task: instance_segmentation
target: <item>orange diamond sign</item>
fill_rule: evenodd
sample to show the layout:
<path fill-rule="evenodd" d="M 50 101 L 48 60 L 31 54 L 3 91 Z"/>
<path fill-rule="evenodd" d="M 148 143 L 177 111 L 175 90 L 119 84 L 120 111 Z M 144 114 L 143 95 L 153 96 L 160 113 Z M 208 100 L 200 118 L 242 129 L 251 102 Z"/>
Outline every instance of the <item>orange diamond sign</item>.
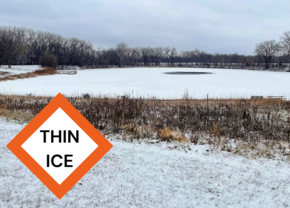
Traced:
<path fill-rule="evenodd" d="M 83 115 L 60 93 L 10 142 L 7 146 L 45 185 L 60 199 L 101 159 L 113 146 Z"/>

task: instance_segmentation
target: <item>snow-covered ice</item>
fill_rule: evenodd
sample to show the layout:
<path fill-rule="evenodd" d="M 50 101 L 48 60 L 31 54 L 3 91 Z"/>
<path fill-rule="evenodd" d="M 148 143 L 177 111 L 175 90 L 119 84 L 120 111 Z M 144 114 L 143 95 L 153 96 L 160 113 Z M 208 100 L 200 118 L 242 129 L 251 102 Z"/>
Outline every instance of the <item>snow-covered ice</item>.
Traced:
<path fill-rule="evenodd" d="M 182 208 L 203 207 L 264 207 L 290 207 L 290 165 L 286 162 L 263 159 L 247 159 L 243 157 L 230 155 L 230 153 L 206 151 L 209 146 L 191 146 L 191 151 L 186 152 L 168 149 L 164 146 L 132 143 L 127 143 L 115 140 L 111 141 L 114 146 L 61 200 L 56 197 L 5 147 L 21 130 L 25 126 L 0 119 L 0 207 L 74 207 L 78 208 L 85 207 L 174 207 Z"/>
<path fill-rule="evenodd" d="M 34 78 L 10 81 L 0 82 L 0 93 L 15 94 L 26 94 L 31 93 L 37 95 L 47 95 L 54 96 L 60 92 L 66 95 L 89 93 L 97 95 L 100 93 L 110 95 L 122 95 L 126 93 L 132 94 L 132 90 L 134 96 L 156 96 L 159 98 L 181 98 L 187 89 L 191 97 L 198 98 L 205 98 L 208 93 L 210 98 L 216 97 L 223 98 L 239 98 L 243 97 L 247 98 L 253 95 L 262 95 L 267 96 L 271 95 L 278 96 L 282 95 L 290 98 L 289 86 L 290 80 L 290 73 L 284 72 L 238 70 L 229 69 L 169 68 L 115 68 L 113 69 L 104 69 L 78 70 L 77 75 L 63 75 L 43 76 Z M 172 75 L 164 74 L 164 72 L 172 72 L 174 71 L 212 72 L 214 74 L 198 75 Z"/>

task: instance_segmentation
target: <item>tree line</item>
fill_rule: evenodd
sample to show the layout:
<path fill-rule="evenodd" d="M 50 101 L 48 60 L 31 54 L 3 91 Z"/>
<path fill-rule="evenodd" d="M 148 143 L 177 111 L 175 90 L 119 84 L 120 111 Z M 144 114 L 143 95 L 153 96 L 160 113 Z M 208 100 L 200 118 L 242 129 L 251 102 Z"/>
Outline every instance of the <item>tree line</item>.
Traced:
<path fill-rule="evenodd" d="M 60 68 L 64 68 L 68 66 L 76 66 L 90 68 L 123 67 L 148 66 L 177 66 L 200 67 L 218 67 L 233 68 L 256 67 L 269 69 L 275 67 L 284 67 L 290 63 L 290 31 L 284 33 L 279 42 L 272 40 L 263 42 L 256 45 L 255 51 L 255 55 L 243 55 L 236 53 L 231 54 L 209 53 L 196 49 L 189 51 L 183 51 L 178 53 L 176 49 L 171 47 L 130 47 L 125 43 L 119 43 L 116 47 L 105 49 L 100 47 L 95 48 L 91 42 L 74 38 L 67 38 L 56 34 L 24 28 L 14 27 L 0 27 L 0 65 L 5 64 L 9 66 L 16 64 L 32 65 L 37 64 L 48 64 Z"/>

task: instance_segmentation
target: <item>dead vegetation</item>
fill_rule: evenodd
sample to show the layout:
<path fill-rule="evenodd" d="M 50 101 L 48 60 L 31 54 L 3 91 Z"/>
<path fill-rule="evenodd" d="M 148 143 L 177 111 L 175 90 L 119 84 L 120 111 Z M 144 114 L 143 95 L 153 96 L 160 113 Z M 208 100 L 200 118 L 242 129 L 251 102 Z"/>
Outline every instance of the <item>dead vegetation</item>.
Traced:
<path fill-rule="evenodd" d="M 6 76 L 10 74 L 10 72 L 6 72 L 0 71 L 0 77 Z"/>
<path fill-rule="evenodd" d="M 27 123 L 33 119 L 35 117 L 32 114 L 25 112 L 21 110 L 14 111 L 8 110 L 4 108 L 3 109 L 3 105 L 0 110 L 0 116 L 3 117 L 4 117 L 9 120 L 13 120 L 17 121 L 21 123 Z"/>
<path fill-rule="evenodd" d="M 57 74 L 57 71 L 54 69 L 50 67 L 46 67 L 41 69 L 40 69 L 33 72 L 19 74 L 15 74 L 2 77 L 0 77 L 0 82 L 3 81 L 13 80 L 22 79 L 31 78 L 39 76 L 45 76 L 50 75 Z"/>
<path fill-rule="evenodd" d="M 50 75 L 57 74 L 56 69 L 51 67 L 42 67 L 44 68 L 35 71 L 34 73 L 37 75 Z"/>
<path fill-rule="evenodd" d="M 162 141 L 166 141 L 168 142 L 173 141 L 184 142 L 188 143 L 189 141 L 190 140 L 185 137 L 186 136 L 180 135 L 182 134 L 178 131 L 174 131 L 167 127 L 163 128 L 165 129 L 159 129 L 157 133 L 157 138 L 161 140 Z"/>
<path fill-rule="evenodd" d="M 170 141 L 189 142 L 196 144 L 208 144 L 214 149 L 241 154 L 245 154 L 250 151 L 255 155 L 263 155 L 267 157 L 273 157 L 277 154 L 285 156 L 289 154 L 290 145 L 290 102 L 277 99 L 247 100 L 243 99 L 221 100 L 167 100 L 143 99 L 141 98 L 133 99 L 128 96 L 122 96 L 112 99 L 100 97 L 68 97 L 67 98 L 96 128 L 107 134 L 112 133 L 122 134 L 123 138 L 136 139 L 142 140 L 147 138 L 170 142 Z M 19 112 L 24 112 L 32 117 L 36 115 L 49 103 L 52 98 L 47 97 L 21 96 L 6 96 L 2 95 L 0 98 L 0 107 L 16 114 Z"/>

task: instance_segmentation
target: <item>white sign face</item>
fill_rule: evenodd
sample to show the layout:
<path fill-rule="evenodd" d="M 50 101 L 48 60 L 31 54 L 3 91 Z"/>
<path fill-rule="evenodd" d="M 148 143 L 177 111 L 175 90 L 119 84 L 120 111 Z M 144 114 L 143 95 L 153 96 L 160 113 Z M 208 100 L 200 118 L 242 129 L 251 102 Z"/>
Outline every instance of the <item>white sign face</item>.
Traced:
<path fill-rule="evenodd" d="M 99 146 L 60 108 L 57 109 L 41 127 L 37 129 L 30 138 L 23 143 L 21 147 L 55 180 L 59 185 Z"/>

